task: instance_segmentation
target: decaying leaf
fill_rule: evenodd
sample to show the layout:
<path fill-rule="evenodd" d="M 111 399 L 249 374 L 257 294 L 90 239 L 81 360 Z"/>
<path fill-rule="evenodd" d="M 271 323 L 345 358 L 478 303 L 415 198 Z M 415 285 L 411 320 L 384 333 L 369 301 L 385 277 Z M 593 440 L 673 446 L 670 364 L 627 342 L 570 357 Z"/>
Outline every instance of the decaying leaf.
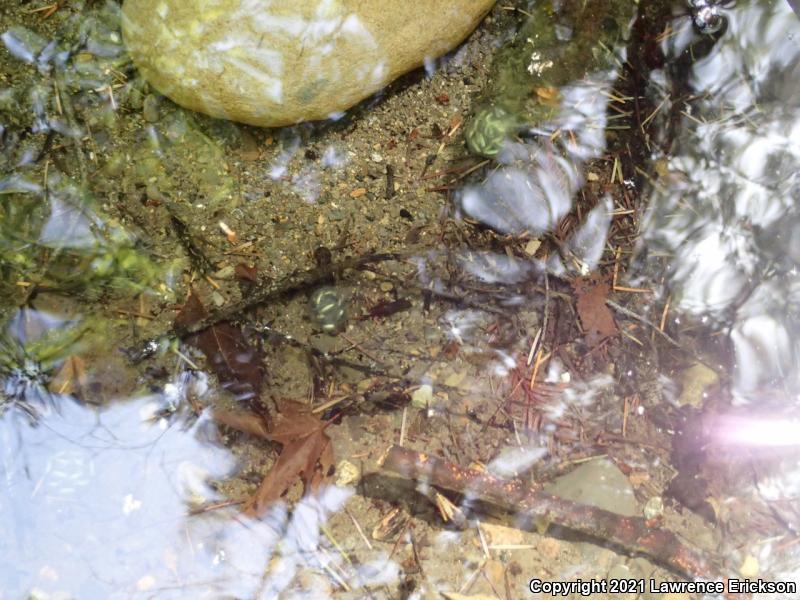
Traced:
<path fill-rule="evenodd" d="M 261 415 L 244 411 L 216 411 L 215 416 L 217 421 L 236 429 L 281 444 L 282 448 L 278 457 L 251 500 L 246 506 L 246 512 L 259 517 L 299 479 L 307 490 L 318 485 L 333 467 L 334 459 L 330 440 L 324 431 L 326 424 L 304 406 L 290 401 L 280 401 L 277 414 L 268 425 Z M 263 382 L 262 348 L 250 343 L 242 329 L 228 322 L 222 322 L 208 327 L 187 337 L 186 341 L 197 347 L 205 354 L 209 368 L 216 374 L 221 386 L 235 394 L 238 400 L 258 400 Z M 192 291 L 176 319 L 176 326 L 185 328 L 198 323 L 207 317 L 208 313 L 196 294 Z"/>
<path fill-rule="evenodd" d="M 259 279 L 258 274 L 258 270 L 255 266 L 244 263 L 237 263 L 235 267 L 234 273 L 237 280 L 254 284 L 258 283 Z"/>
<path fill-rule="evenodd" d="M 335 462 L 330 441 L 324 430 L 327 424 L 309 411 L 306 406 L 288 400 L 278 401 L 278 412 L 275 418 L 272 430 L 268 431 L 261 417 L 252 413 L 237 411 L 216 411 L 215 420 L 231 427 L 281 444 L 282 448 L 278 457 L 257 491 L 246 507 L 246 513 L 259 517 L 298 480 L 302 481 L 306 490 L 316 488 L 327 475 Z"/>
<path fill-rule="evenodd" d="M 240 400 L 249 400 L 259 397 L 263 380 L 263 353 L 261 347 L 250 343 L 241 328 L 228 322 L 222 322 L 210 326 L 187 337 L 185 341 L 200 349 L 206 357 L 208 366 L 217 377 L 222 387 L 232 393 Z M 209 314 L 193 290 L 175 320 L 176 326 L 186 327 L 199 322 Z"/>
<path fill-rule="evenodd" d="M 252 412 L 220 410 L 216 410 L 214 416 L 216 421 L 229 427 L 253 436 L 267 438 L 269 434 L 268 429 L 262 417 Z"/>
<path fill-rule="evenodd" d="M 600 279 L 596 276 L 578 277 L 572 282 L 576 300 L 576 307 L 587 344 L 591 347 L 595 347 L 607 338 L 617 333 L 617 328 L 610 310 L 606 304 L 606 300 L 610 291 L 610 286 L 608 282 Z"/>

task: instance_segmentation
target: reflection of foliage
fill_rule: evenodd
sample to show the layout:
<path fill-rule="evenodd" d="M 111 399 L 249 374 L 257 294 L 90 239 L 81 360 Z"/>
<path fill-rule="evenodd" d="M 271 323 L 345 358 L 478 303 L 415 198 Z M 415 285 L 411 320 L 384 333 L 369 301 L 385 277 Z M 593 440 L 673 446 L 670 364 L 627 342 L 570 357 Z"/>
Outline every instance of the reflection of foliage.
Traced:
<path fill-rule="evenodd" d="M 567 99 L 562 97 L 562 87 L 592 78 L 614 66 L 615 49 L 619 46 L 632 14 L 634 4 L 629 2 L 585 0 L 580 1 L 568 0 L 555 12 L 549 3 L 536 4 L 513 40 L 499 51 L 493 61 L 491 84 L 485 90 L 483 99 L 477 103 L 465 128 L 466 143 L 473 153 L 492 158 L 502 150 L 504 140 L 525 127 L 539 129 L 559 116 L 560 106 Z M 568 40 L 562 37 L 567 22 L 571 32 Z"/>
<path fill-rule="evenodd" d="M 160 274 L 150 259 L 136 248 L 130 235 L 115 223 L 102 220 L 97 214 L 96 194 L 89 158 L 101 150 L 99 138 L 114 140 L 116 103 L 141 94 L 137 83 L 126 80 L 130 62 L 123 48 L 119 27 L 119 6 L 110 1 L 100 6 L 56 12 L 51 19 L 39 22 L 38 33 L 17 24 L 1 35 L 7 59 L 16 60 L 9 69 L 9 86 L 0 93 L 0 118 L 3 148 L 0 168 L 12 174 L 0 178 L 0 302 L 18 305 L 37 291 L 49 291 L 90 300 L 113 294 L 128 294 L 149 288 Z M 82 142 L 91 137 L 88 149 Z"/>
<path fill-rule="evenodd" d="M 56 365 L 78 349 L 78 345 L 90 329 L 88 320 L 78 324 L 67 323 L 60 327 L 51 329 L 35 339 L 27 340 L 22 336 L 13 335 L 10 327 L 5 327 L 0 333 L 0 381 L 3 385 L 0 389 L 0 415 L 10 405 L 20 406 L 32 416 L 36 414 L 34 406 L 45 402 L 50 395 L 46 388 L 49 375 Z"/>
<path fill-rule="evenodd" d="M 671 85 L 684 86 L 691 103 L 678 103 L 654 119 L 667 131 L 677 125 L 675 142 L 658 167 L 659 181 L 652 191 L 642 229 L 654 266 L 667 267 L 673 307 L 728 331 L 734 355 L 733 392 L 738 399 L 765 402 L 765 389 L 781 389 L 793 403 L 800 383 L 800 347 L 796 342 L 800 321 L 795 311 L 798 304 L 798 233 L 800 226 L 797 171 L 800 159 L 795 132 L 800 119 L 795 71 L 799 51 L 793 39 L 800 35 L 800 25 L 786 3 L 774 2 L 748 2 L 727 14 L 729 27 L 702 58 L 686 51 L 687 35 L 674 35 L 669 46 L 672 56 L 690 55 L 697 58 L 685 72 L 677 71 Z M 669 104 L 669 94 L 663 96 L 660 85 L 652 87 L 654 96 Z"/>
<path fill-rule="evenodd" d="M 152 285 L 160 273 L 150 259 L 134 247 L 133 240 L 122 228 L 102 221 L 93 213 L 89 196 L 56 173 L 50 176 L 47 191 L 20 177 L 8 178 L 0 183 L 0 299 L 7 301 L 31 289 L 73 294 L 88 298 L 96 298 L 103 294 L 122 294 L 141 291 Z"/>

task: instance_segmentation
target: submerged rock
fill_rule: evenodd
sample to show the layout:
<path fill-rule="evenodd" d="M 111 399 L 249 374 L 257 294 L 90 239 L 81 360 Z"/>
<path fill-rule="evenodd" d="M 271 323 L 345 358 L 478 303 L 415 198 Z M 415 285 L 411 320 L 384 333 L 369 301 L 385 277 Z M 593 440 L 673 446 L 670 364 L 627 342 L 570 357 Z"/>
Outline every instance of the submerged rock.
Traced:
<path fill-rule="evenodd" d="M 475 154 L 492 158 L 498 155 L 507 139 L 524 129 L 534 129 L 554 119 L 563 108 L 562 90 L 566 85 L 586 79 L 597 72 L 608 71 L 618 64 L 615 56 L 625 37 L 637 5 L 627 0 L 563 0 L 556 11 L 552 2 L 536 3 L 514 38 L 498 52 L 493 62 L 490 82 L 465 126 L 465 136 L 468 148 Z"/>
<path fill-rule="evenodd" d="M 166 0 L 125 0 L 123 11 L 123 36 L 133 59 L 143 75 L 156 89 L 185 107 L 213 116 L 261 126 L 281 126 L 303 121 L 327 118 L 351 107 L 401 75 L 448 51 L 465 38 L 494 4 L 494 0 L 427 0 L 421 3 L 390 0 Z"/>

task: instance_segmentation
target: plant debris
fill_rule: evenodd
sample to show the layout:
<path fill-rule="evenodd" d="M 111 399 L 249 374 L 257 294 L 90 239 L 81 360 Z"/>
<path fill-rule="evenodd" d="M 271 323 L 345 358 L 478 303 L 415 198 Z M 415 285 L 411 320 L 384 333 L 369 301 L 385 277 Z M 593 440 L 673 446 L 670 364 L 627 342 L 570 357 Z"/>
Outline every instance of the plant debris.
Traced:
<path fill-rule="evenodd" d="M 559 498 L 516 480 L 503 479 L 474 469 L 463 468 L 426 453 L 420 453 L 395 445 L 390 448 L 382 460 L 382 468 L 407 478 L 464 495 L 518 514 L 542 518 L 551 523 L 615 544 L 633 554 L 646 555 L 686 577 L 715 579 L 710 560 L 698 551 L 688 547 L 674 534 L 641 517 L 625 517 L 609 511 Z"/>
<path fill-rule="evenodd" d="M 261 392 L 264 372 L 263 365 L 263 352 L 260 346 L 250 342 L 241 328 L 227 321 L 221 321 L 186 337 L 185 341 L 201 350 L 206 357 L 209 368 L 216 374 L 221 386 L 235 395 L 238 400 L 249 401 L 258 399 Z M 188 328 L 208 317 L 208 313 L 193 289 L 175 320 L 175 328 L 184 327 Z"/>
<path fill-rule="evenodd" d="M 245 505 L 245 512 L 251 516 L 260 517 L 299 480 L 303 483 L 305 492 L 317 488 L 324 479 L 330 475 L 335 461 L 330 439 L 325 432 L 327 422 L 322 421 L 305 406 L 289 400 L 278 401 L 278 412 L 271 430 L 260 416 L 251 412 L 217 410 L 214 418 L 219 422 L 232 428 L 281 444 L 282 448 L 275 462 L 254 495 Z"/>
<path fill-rule="evenodd" d="M 610 284 L 596 275 L 586 277 L 577 277 L 572 283 L 576 301 L 576 307 L 587 344 L 592 348 L 596 347 L 608 338 L 617 334 L 618 330 L 611 311 L 606 304 L 606 300 L 611 289 Z"/>
<path fill-rule="evenodd" d="M 86 374 L 86 368 L 85 361 L 80 357 L 76 355 L 70 355 L 66 359 L 56 375 L 51 381 L 48 388 L 51 393 L 58 394 L 82 396 L 86 392 L 88 380 Z"/>

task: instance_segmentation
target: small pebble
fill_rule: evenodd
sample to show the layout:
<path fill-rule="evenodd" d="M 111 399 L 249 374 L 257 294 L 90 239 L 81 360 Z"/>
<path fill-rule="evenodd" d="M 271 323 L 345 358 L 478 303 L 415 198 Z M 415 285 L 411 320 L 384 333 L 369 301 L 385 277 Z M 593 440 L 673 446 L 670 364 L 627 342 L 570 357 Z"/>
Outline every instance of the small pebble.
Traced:
<path fill-rule="evenodd" d="M 212 292 L 212 302 L 213 302 L 215 306 L 219 307 L 223 306 L 226 302 L 224 296 L 217 291 Z"/>
<path fill-rule="evenodd" d="M 535 255 L 541 245 L 541 240 L 535 239 L 527 242 L 524 250 L 527 255 L 531 256 Z"/>
<path fill-rule="evenodd" d="M 412 393 L 411 398 L 411 405 L 416 408 L 425 409 L 429 407 L 433 402 L 433 393 L 431 385 L 424 384 Z"/>
<path fill-rule="evenodd" d="M 760 572 L 760 567 L 758 559 L 751 555 L 747 555 L 739 569 L 739 574 L 745 578 L 750 579 L 756 578 Z"/>
<path fill-rule="evenodd" d="M 142 115 L 145 120 L 150 123 L 156 123 L 160 118 L 158 105 L 159 101 L 158 97 L 152 94 L 148 94 L 143 101 Z"/>
<path fill-rule="evenodd" d="M 649 499 L 646 504 L 643 511 L 645 518 L 649 520 L 662 516 L 664 512 L 664 506 L 662 498 L 658 496 L 654 496 Z"/>
<path fill-rule="evenodd" d="M 357 483 L 360 478 L 360 470 L 358 466 L 346 460 L 341 460 L 336 467 L 336 486 L 345 487 Z"/>

